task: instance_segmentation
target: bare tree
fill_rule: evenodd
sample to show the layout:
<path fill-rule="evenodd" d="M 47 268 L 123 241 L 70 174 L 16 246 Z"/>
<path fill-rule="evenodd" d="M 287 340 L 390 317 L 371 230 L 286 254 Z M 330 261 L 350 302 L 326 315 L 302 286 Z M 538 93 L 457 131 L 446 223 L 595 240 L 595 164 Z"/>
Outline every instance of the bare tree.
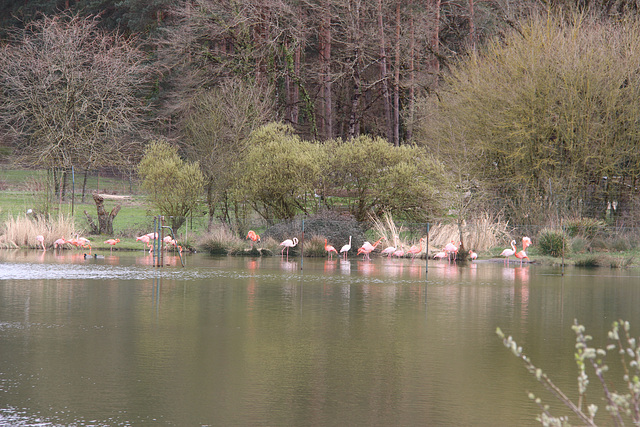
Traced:
<path fill-rule="evenodd" d="M 109 33 L 99 29 L 95 17 L 83 18 L 77 15 L 63 14 L 51 17 L 46 16 L 13 33 L 13 39 L 1 49 L 3 60 L 0 64 L 0 124 L 9 135 L 19 162 L 32 166 L 68 169 L 72 166 L 87 169 L 103 166 L 128 164 L 138 152 L 139 147 L 132 136 L 141 129 L 145 119 L 145 105 L 143 97 L 149 81 L 149 70 L 137 39 L 117 33 Z"/>

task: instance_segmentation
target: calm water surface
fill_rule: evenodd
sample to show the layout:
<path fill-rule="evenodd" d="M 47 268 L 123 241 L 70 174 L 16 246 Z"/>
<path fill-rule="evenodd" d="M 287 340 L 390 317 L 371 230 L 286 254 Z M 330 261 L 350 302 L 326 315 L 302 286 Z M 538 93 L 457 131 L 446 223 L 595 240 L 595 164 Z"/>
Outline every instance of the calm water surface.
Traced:
<path fill-rule="evenodd" d="M 430 262 L 426 273 L 424 261 L 376 259 L 369 261 L 304 259 L 302 271 L 300 259 L 187 256 L 184 269 L 175 257 L 167 257 L 168 267 L 151 268 L 149 256 L 130 253 L 104 254 L 106 258 L 85 260 L 79 252 L 0 251 L 0 425 L 35 426 L 134 426 L 141 425 L 204 426 L 256 425 L 282 426 L 332 425 L 520 426 L 535 425 L 536 408 L 526 397 L 531 390 L 553 406 L 553 398 L 531 377 L 495 334 L 497 325 L 514 337 L 533 361 L 573 398 L 577 373 L 573 357 L 575 334 L 570 330 L 575 317 L 586 326 L 596 345 L 602 346 L 612 321 L 621 318 L 631 321 L 635 337 L 640 335 L 640 275 L 637 270 L 567 269 L 562 277 L 559 268 L 483 262 L 450 266 L 446 261 Z M 590 394 L 605 412 L 594 377 Z"/>

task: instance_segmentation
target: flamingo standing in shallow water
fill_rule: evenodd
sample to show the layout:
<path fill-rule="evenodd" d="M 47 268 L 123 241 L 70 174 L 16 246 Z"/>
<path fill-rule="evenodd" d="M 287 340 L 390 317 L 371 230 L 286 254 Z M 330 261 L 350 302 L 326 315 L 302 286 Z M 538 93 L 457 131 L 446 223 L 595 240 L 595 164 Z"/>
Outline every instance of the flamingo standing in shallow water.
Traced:
<path fill-rule="evenodd" d="M 103 242 L 106 244 L 108 244 L 111 246 L 110 251 L 111 253 L 113 248 L 118 242 L 119 244 L 120 240 L 119 238 L 115 239 L 109 239 Z"/>
<path fill-rule="evenodd" d="M 401 243 L 401 247 L 391 254 L 391 256 L 395 256 L 399 258 L 404 256 L 405 252 L 404 251 L 403 246 Z"/>
<path fill-rule="evenodd" d="M 477 253 L 472 250 L 471 251 L 470 249 L 469 254 L 471 260 L 476 260 L 478 256 Z"/>
<path fill-rule="evenodd" d="M 514 240 L 510 241 L 511 249 L 505 249 L 501 252 L 500 256 L 506 257 L 505 258 L 505 262 L 508 266 L 510 256 L 511 256 L 515 255 L 516 251 L 516 245 L 515 247 L 516 241 Z"/>
<path fill-rule="evenodd" d="M 365 241 L 363 245 L 359 248 L 357 254 L 364 254 L 363 260 L 366 259 L 370 259 L 369 254 L 374 251 L 377 246 L 384 238 L 385 237 L 382 237 L 372 245 L 372 244 L 367 241 Z"/>
<path fill-rule="evenodd" d="M 392 246 L 390 246 L 381 251 L 381 255 L 387 255 L 389 258 L 396 250 L 396 248 Z"/>
<path fill-rule="evenodd" d="M 152 239 L 151 238 L 148 234 L 142 236 L 136 237 L 136 241 L 141 241 L 149 248 L 149 252 L 150 254 L 153 250 L 153 245 L 150 243 Z"/>
<path fill-rule="evenodd" d="M 434 259 L 443 259 L 448 256 L 447 255 L 446 251 L 442 250 L 444 251 L 439 252 L 434 255 L 433 256 Z"/>
<path fill-rule="evenodd" d="M 347 254 L 351 247 L 352 236 L 349 236 L 349 243 L 344 245 L 341 249 L 339 253 L 343 254 L 344 259 L 347 259 Z"/>
<path fill-rule="evenodd" d="M 522 240 L 523 249 L 515 254 L 515 257 L 521 260 L 521 265 L 522 265 L 525 258 L 529 261 L 529 259 L 526 253 L 526 251 L 527 247 L 531 245 L 532 243 L 530 238 L 525 236 Z"/>
<path fill-rule="evenodd" d="M 286 247 L 287 253 L 287 258 L 288 256 L 289 249 L 290 247 L 294 247 L 298 244 L 298 240 L 295 236 L 292 241 L 292 239 L 287 239 L 280 243 L 280 245 L 284 247 L 283 248 L 281 254 L 283 257 L 284 255 L 284 251 Z"/>
<path fill-rule="evenodd" d="M 63 238 L 65 237 L 61 237 L 61 238 L 54 241 L 54 249 L 58 249 L 57 248 L 62 246 L 66 244 L 68 242 Z"/>
<path fill-rule="evenodd" d="M 38 241 L 42 247 L 45 252 L 46 250 L 46 248 L 44 242 L 44 236 L 40 235 L 37 235 L 36 238 L 37 242 Z"/>
<path fill-rule="evenodd" d="M 409 250 L 406 252 L 411 255 L 412 259 L 416 259 L 415 258 L 418 254 L 422 252 L 423 246 L 424 238 L 419 239 L 419 245 L 415 245 L 411 246 Z"/>
<path fill-rule="evenodd" d="M 337 256 L 338 254 L 338 253 L 336 249 L 332 245 L 328 245 L 327 243 L 327 239 L 325 239 L 325 243 L 324 248 L 328 253 L 330 258 L 332 259 L 333 252 L 335 252 Z"/>
<path fill-rule="evenodd" d="M 455 254 L 454 255 L 453 259 L 456 260 L 457 259 L 457 255 L 459 248 L 454 245 L 453 241 L 449 242 L 451 243 L 447 243 L 444 249 L 449 259 L 451 254 Z M 459 245 L 462 243 L 458 243 Z"/>

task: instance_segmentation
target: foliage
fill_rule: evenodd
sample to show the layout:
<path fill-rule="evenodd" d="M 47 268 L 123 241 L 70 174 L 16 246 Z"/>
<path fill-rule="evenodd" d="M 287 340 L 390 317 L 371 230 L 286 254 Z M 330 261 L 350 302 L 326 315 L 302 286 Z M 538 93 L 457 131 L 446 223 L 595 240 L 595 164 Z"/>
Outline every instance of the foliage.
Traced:
<path fill-rule="evenodd" d="M 539 234 L 538 241 L 539 250 L 541 255 L 547 255 L 555 257 L 559 257 L 563 255 L 563 250 L 566 250 L 565 245 L 566 235 L 561 231 L 550 229 L 543 229 Z"/>
<path fill-rule="evenodd" d="M 177 148 L 162 140 L 157 140 L 149 143 L 144 156 L 138 167 L 138 172 L 142 178 L 142 187 L 149 195 L 151 203 L 163 214 L 170 217 L 173 230 L 177 231 L 184 222 L 187 216 L 197 204 L 203 188 L 204 178 L 197 163 L 186 163 L 178 155 Z"/>
<path fill-rule="evenodd" d="M 472 146 L 468 173 L 480 180 L 492 198 L 507 202 L 502 208 L 517 224 L 541 223 L 553 216 L 575 215 L 593 217 L 603 216 L 609 200 L 616 199 L 623 186 L 605 186 L 605 177 L 618 176 L 624 182 L 634 182 L 640 175 L 640 155 L 635 146 L 640 136 L 640 129 L 634 124 L 639 114 L 640 76 L 636 72 L 640 64 L 640 58 L 635 54 L 640 46 L 640 20 L 603 21 L 581 15 L 566 17 L 549 15 L 530 18 L 520 28 L 463 61 L 452 72 L 431 108 L 426 108 L 419 139 L 437 153 L 443 148 L 451 147 L 463 154 L 463 147 Z M 449 158 L 451 150 L 444 150 Z"/>
<path fill-rule="evenodd" d="M 356 199 L 351 211 L 358 221 L 365 221 L 370 213 L 381 213 L 385 211 L 411 220 L 423 220 L 439 212 L 441 204 L 441 195 L 438 191 L 437 184 L 442 181 L 444 175 L 442 166 L 432 158 L 422 148 L 405 146 L 397 148 L 381 138 L 375 138 L 365 135 L 348 140 L 334 140 L 324 144 L 329 160 L 326 185 L 335 189 L 342 189 Z"/>
<path fill-rule="evenodd" d="M 526 356 L 511 336 L 506 337 L 499 327 L 496 331 L 505 346 L 510 349 L 515 356 L 522 360 L 529 372 L 549 391 L 577 417 L 582 425 L 596 426 L 597 403 L 588 403 L 586 392 L 590 383 L 588 369 L 592 369 L 595 376 L 602 387 L 606 410 L 609 414 L 614 425 L 624 425 L 627 419 L 635 425 L 640 424 L 640 360 L 639 339 L 633 338 L 630 333 L 630 323 L 622 320 L 614 322 L 608 334 L 609 344 L 604 348 L 596 348 L 588 346 L 593 337 L 585 334 L 586 328 L 575 320 L 572 328 L 576 334 L 575 359 L 578 369 L 578 401 L 574 402 L 560 389 L 553 383 L 551 379 Z M 534 401 L 542 411 L 537 420 L 546 426 L 569 426 L 569 417 L 563 416 L 557 417 L 552 415 L 548 405 L 544 405 L 541 398 L 529 392 L 529 398 Z M 618 391 L 611 379 L 604 377 L 609 368 L 605 361 L 607 353 L 614 353 L 621 365 L 622 379 L 622 390 Z"/>
<path fill-rule="evenodd" d="M 248 142 L 250 147 L 243 163 L 243 174 L 240 184 L 240 190 L 252 207 L 265 219 L 292 219 L 299 211 L 306 212 L 306 208 L 301 201 L 305 193 L 311 193 L 319 186 L 323 162 L 323 152 L 319 145 L 303 140 L 294 134 L 292 127 L 278 123 L 272 123 L 258 129 L 251 134 Z"/>
<path fill-rule="evenodd" d="M 588 239 L 593 239 L 598 235 L 606 231 L 607 225 L 605 221 L 591 218 L 578 218 L 565 221 L 563 224 L 566 232 L 569 237 L 581 236 Z"/>

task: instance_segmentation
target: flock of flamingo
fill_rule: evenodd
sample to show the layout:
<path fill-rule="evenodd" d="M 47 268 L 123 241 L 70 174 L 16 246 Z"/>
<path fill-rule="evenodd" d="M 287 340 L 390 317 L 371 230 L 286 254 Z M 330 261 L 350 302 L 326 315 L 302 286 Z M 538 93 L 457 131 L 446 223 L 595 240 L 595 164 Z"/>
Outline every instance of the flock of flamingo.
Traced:
<path fill-rule="evenodd" d="M 510 264 L 510 257 L 514 256 L 521 261 L 521 266 L 525 259 L 529 261 L 526 250 L 532 243 L 531 238 L 524 236 L 522 240 L 522 250 L 517 251 L 515 239 L 510 242 L 511 248 L 504 249 L 500 254 L 504 259 L 505 264 Z M 381 255 L 389 257 L 402 257 L 409 254 L 413 259 L 423 251 L 425 238 L 421 238 L 417 245 L 413 245 L 405 251 L 402 243 L 399 248 L 389 246 L 382 250 Z M 91 254 L 91 240 L 78 236 L 69 240 L 62 237 L 54 242 L 54 249 L 70 244 L 76 247 L 88 248 Z M 456 260 L 459 248 L 453 241 L 446 245 L 441 251 L 433 255 L 433 259 L 441 259 Z M 351 250 L 352 236 L 349 236 L 349 242 L 342 247 L 339 252 L 325 238 L 324 247 L 330 260 L 335 252 L 336 257 L 340 255 L 347 260 L 347 253 Z M 363 260 L 370 260 L 370 255 L 386 237 L 382 237 L 373 244 L 367 241 L 358 249 L 357 255 L 363 255 Z M 293 239 L 287 239 L 280 243 L 282 247 L 281 256 L 289 256 L 289 249 L 298 245 L 298 240 L 295 236 Z M 151 253 L 153 249 L 151 241 L 158 238 L 158 234 L 153 232 L 135 238 L 145 244 Z M 165 249 L 172 247 L 182 252 L 182 247 L 170 236 L 166 236 L 163 240 Z M 251 229 L 245 237 L 255 243 L 261 242 L 260 236 Z M 111 246 L 111 252 L 120 239 L 109 239 L 103 242 Z M 36 239 L 45 251 L 44 236 L 38 235 Z M 479 255 L 471 249 L 469 253 L 470 260 L 476 260 Z"/>
<path fill-rule="evenodd" d="M 409 254 L 413 259 L 423 251 L 425 238 L 421 238 L 417 245 L 413 245 L 405 251 L 402 243 L 399 248 L 389 246 L 381 251 L 381 255 L 389 257 L 402 257 Z M 509 264 L 511 255 L 521 260 L 521 266 L 524 260 L 530 261 L 525 251 L 532 243 L 531 239 L 525 236 L 522 240 L 523 249 L 517 252 L 515 239 L 510 242 L 511 247 L 502 251 L 500 255 L 505 258 L 504 263 Z M 459 249 L 452 241 L 446 245 L 441 251 L 433 255 L 433 259 L 441 259 L 456 260 Z M 347 254 L 351 249 L 352 236 L 349 236 L 349 243 L 345 244 L 339 251 L 325 239 L 324 248 L 328 255 L 329 259 L 332 259 L 334 252 L 337 257 L 340 253 L 344 259 L 347 259 Z M 370 260 L 370 255 L 385 238 L 383 237 L 372 244 L 367 241 L 357 250 L 357 255 L 363 255 L 363 260 Z M 295 236 L 293 239 L 287 239 L 280 243 L 282 247 L 281 256 L 288 256 L 290 248 L 294 247 L 298 244 L 298 240 Z M 260 242 L 260 237 L 255 231 L 250 230 L 245 238 L 255 242 Z M 478 259 L 478 254 L 472 250 L 469 250 L 469 257 L 472 261 Z M 461 245 L 460 241 L 457 245 Z"/>
<path fill-rule="evenodd" d="M 76 237 L 71 239 L 65 239 L 64 236 L 54 241 L 53 245 L 54 249 L 63 248 L 67 245 L 89 249 L 89 253 L 91 253 L 91 243 L 89 239 L 76 235 Z M 137 237 L 136 236 L 136 241 L 142 241 L 149 249 L 149 253 L 153 252 L 153 246 L 150 241 L 157 239 L 158 233 L 153 232 Z M 170 236 L 165 236 L 163 240 L 165 250 L 172 247 L 182 252 L 182 247 L 176 243 L 178 242 Z M 104 240 L 104 244 L 110 245 L 110 252 L 112 252 L 115 245 L 120 242 L 120 238 L 112 239 Z M 45 252 L 46 248 L 44 241 L 44 236 L 40 235 L 36 235 L 36 240 L 42 247 Z"/>

